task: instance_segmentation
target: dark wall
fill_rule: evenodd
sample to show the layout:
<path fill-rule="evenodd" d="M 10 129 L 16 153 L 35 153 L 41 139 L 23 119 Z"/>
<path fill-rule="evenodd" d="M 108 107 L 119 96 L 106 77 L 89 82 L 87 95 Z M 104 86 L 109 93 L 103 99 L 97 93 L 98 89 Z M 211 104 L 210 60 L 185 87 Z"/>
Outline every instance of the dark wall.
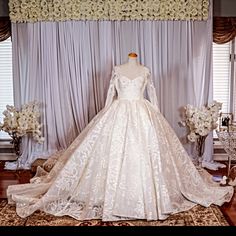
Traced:
<path fill-rule="evenodd" d="M 236 0 L 213 0 L 213 14 L 214 16 L 231 17 L 236 17 Z"/>
<path fill-rule="evenodd" d="M 8 6 L 8 4 L 9 0 L 0 0 L 0 17 L 5 17 L 9 15 Z"/>

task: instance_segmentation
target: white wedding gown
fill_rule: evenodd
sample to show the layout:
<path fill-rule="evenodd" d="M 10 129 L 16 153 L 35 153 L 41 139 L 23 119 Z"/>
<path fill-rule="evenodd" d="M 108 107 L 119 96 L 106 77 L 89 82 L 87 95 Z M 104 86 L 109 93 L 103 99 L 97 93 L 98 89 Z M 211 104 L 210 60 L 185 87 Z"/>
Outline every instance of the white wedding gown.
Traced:
<path fill-rule="evenodd" d="M 9 186 L 7 191 L 9 203 L 16 203 L 16 210 L 19 216 L 26 217 L 38 209 L 57 216 L 68 215 L 78 220 L 97 219 L 108 221 L 134 219 L 161 220 L 165 219 L 171 214 L 187 210 L 198 204 L 206 207 L 212 204 L 222 205 L 225 201 L 229 202 L 233 194 L 233 188 L 213 186 L 206 182 L 200 175 L 173 130 L 158 109 L 155 89 L 149 76 L 149 70 L 143 66 L 143 74 L 131 80 L 127 77 L 120 74 L 119 67 L 115 67 L 108 92 L 106 104 L 103 110 L 101 110 L 58 160 L 52 170 L 47 174 L 33 178 L 29 184 L 25 184 Z M 144 91 L 146 86 L 151 103 L 143 97 Z"/>

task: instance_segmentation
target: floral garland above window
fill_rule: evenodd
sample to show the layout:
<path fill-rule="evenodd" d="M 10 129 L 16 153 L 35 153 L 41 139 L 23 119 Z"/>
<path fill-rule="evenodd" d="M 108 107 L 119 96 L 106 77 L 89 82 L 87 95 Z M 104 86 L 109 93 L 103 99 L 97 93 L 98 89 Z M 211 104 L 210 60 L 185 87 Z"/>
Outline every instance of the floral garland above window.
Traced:
<path fill-rule="evenodd" d="M 95 0 L 97 1 L 91 0 L 9 0 L 10 17 L 12 22 L 26 22 L 49 21 L 81 20 L 207 20 L 208 16 L 208 12 L 209 0 Z"/>

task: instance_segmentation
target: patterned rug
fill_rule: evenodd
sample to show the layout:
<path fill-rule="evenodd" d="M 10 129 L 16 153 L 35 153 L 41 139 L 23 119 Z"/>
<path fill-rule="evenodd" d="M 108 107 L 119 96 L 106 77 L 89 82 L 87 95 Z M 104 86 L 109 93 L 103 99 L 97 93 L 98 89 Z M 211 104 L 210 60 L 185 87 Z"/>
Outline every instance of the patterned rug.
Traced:
<path fill-rule="evenodd" d="M 229 225 L 219 208 L 217 206 L 213 206 L 206 208 L 198 205 L 188 211 L 176 214 L 171 216 L 167 219 L 163 221 L 148 221 L 142 220 L 128 221 L 106 222 L 102 222 L 101 220 L 79 221 L 67 216 L 61 217 L 56 217 L 45 213 L 40 211 L 35 212 L 34 214 L 24 219 L 20 218 L 15 211 L 15 206 L 7 204 L 7 200 L 0 200 L 0 226 L 229 226 Z"/>

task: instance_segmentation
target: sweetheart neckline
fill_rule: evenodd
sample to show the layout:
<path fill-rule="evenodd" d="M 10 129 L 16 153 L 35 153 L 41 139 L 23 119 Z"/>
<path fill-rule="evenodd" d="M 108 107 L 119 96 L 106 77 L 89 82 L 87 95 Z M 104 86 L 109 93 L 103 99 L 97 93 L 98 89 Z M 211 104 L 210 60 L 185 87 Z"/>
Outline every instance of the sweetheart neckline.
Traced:
<path fill-rule="evenodd" d="M 142 77 L 140 78 L 145 78 L 142 76 L 138 76 L 133 79 L 131 79 L 128 77 L 124 75 L 120 75 L 120 77 L 125 77 L 126 79 L 131 81 L 136 80 L 136 79 Z"/>

